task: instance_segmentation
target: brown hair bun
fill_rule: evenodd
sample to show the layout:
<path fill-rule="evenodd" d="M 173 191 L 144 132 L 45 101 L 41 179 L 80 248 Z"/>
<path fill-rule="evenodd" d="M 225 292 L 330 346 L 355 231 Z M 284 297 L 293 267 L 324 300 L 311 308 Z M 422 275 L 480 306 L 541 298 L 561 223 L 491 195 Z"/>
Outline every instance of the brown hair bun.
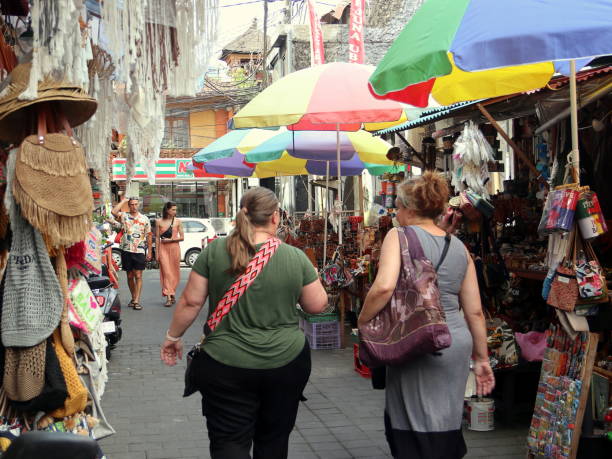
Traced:
<path fill-rule="evenodd" d="M 413 211 L 420 216 L 434 219 L 444 212 L 449 196 L 449 188 L 446 180 L 442 174 L 431 171 L 425 171 L 423 175 L 406 180 L 398 188 L 398 196 L 400 204 L 405 208 Z"/>

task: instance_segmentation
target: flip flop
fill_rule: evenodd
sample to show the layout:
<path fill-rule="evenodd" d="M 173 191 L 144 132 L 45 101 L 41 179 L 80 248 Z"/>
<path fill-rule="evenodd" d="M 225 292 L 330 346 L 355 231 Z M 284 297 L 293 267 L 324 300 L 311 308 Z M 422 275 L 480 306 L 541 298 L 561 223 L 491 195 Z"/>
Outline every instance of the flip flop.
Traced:
<path fill-rule="evenodd" d="M 128 303 L 127 307 L 132 307 L 133 309 L 134 305 L 134 301 L 132 300 Z"/>
<path fill-rule="evenodd" d="M 144 308 L 138 303 L 134 302 L 132 307 L 136 310 L 141 310 Z"/>

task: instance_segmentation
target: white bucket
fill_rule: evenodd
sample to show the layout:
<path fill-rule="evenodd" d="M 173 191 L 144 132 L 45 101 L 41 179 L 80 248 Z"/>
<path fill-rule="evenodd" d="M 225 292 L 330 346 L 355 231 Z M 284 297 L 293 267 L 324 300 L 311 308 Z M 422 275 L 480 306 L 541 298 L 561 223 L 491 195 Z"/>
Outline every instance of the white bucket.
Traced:
<path fill-rule="evenodd" d="M 478 399 L 477 397 L 473 399 L 467 399 L 467 429 L 475 431 L 489 431 L 494 430 L 494 403 L 493 399 L 487 398 Z"/>

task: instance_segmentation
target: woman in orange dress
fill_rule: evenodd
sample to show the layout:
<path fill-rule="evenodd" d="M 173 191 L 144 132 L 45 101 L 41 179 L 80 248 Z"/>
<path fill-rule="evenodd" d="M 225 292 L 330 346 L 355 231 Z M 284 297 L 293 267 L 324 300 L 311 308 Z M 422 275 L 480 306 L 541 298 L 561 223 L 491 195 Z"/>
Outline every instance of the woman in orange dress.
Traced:
<path fill-rule="evenodd" d="M 182 224 L 180 220 L 176 218 L 177 207 L 174 202 L 169 201 L 164 206 L 162 214 L 162 218 L 156 221 L 156 256 L 160 269 L 160 281 L 162 289 L 162 296 L 166 296 L 166 302 L 163 306 L 170 307 L 175 301 L 176 289 L 180 280 L 180 260 L 181 256 L 179 243 L 184 240 L 184 234 Z"/>

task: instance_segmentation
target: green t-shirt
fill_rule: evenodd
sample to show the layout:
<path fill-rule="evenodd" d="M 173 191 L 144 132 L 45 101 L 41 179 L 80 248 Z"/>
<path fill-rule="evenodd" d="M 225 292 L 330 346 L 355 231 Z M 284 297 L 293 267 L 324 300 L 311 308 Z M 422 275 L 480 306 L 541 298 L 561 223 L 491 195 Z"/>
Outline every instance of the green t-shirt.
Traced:
<path fill-rule="evenodd" d="M 298 326 L 299 317 L 296 308 L 303 286 L 314 282 L 318 276 L 311 262 L 301 250 L 286 244 L 281 244 L 272 258 L 230 312 L 207 338 L 203 348 L 211 357 L 224 364 L 236 367 L 252 369 L 269 369 L 281 367 L 295 359 L 304 347 L 305 340 L 304 335 Z M 236 277 L 228 273 L 230 265 L 230 259 L 225 238 L 219 238 L 210 243 L 202 252 L 193 267 L 193 271 L 209 279 L 209 298 L 210 310 L 214 310 L 219 301 L 233 283 Z"/>

